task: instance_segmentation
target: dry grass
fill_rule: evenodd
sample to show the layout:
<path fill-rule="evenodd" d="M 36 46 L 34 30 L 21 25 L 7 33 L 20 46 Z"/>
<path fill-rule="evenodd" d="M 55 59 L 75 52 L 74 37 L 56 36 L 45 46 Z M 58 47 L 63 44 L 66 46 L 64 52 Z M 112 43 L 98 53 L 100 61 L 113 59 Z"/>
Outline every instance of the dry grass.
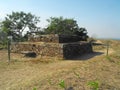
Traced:
<path fill-rule="evenodd" d="M 18 54 L 12 54 L 12 59 L 10 65 L 8 65 L 7 60 L 7 51 L 5 50 L 0 51 L 0 90 L 32 90 L 35 88 L 38 90 L 64 90 L 58 85 L 60 81 L 60 80 L 64 80 L 65 82 L 66 87 L 70 89 L 67 90 L 91 90 L 90 86 L 87 85 L 89 81 L 98 81 L 99 83 L 99 89 L 102 90 L 120 90 L 120 54 L 120 41 L 110 41 L 111 47 L 110 45 L 109 56 L 110 57 L 106 57 L 105 51 L 106 52 L 105 48 L 102 48 L 102 50 L 100 46 L 100 51 L 98 48 L 97 51 L 95 53 L 83 56 L 77 59 L 80 59 L 78 60 L 63 60 L 55 58 L 46 57 L 42 57 L 42 58 L 38 56 L 37 58 L 26 58 L 22 55 Z M 103 43 L 106 41 L 102 41 Z M 116 46 L 117 44 L 117 48 Z"/>

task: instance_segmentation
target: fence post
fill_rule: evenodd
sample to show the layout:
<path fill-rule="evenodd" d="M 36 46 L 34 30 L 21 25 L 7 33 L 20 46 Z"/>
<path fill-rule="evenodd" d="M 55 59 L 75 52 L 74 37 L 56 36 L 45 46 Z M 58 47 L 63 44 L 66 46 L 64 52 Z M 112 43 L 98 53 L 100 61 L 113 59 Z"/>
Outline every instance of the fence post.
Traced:
<path fill-rule="evenodd" d="M 11 53 L 10 48 L 11 43 L 12 39 L 12 36 L 8 36 L 8 64 L 10 64 L 10 58 L 11 60 L 10 53 Z"/>
<path fill-rule="evenodd" d="M 10 40 L 8 38 L 8 64 L 10 64 Z"/>
<path fill-rule="evenodd" d="M 108 56 L 109 50 L 109 42 L 107 42 L 107 46 L 105 47 L 107 47 L 107 51 L 106 56 Z"/>

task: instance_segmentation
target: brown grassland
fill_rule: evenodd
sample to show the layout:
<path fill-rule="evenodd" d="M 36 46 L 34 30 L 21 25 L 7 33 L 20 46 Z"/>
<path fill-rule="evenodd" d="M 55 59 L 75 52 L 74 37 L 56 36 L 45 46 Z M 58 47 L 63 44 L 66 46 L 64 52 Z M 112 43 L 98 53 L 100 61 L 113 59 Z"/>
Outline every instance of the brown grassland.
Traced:
<path fill-rule="evenodd" d="M 104 46 L 97 46 L 92 48 L 94 48 L 94 52 L 90 54 L 87 54 L 83 56 L 76 58 L 76 60 L 65 60 L 59 59 L 55 57 L 44 57 L 28 58 L 24 57 L 24 55 L 20 54 L 11 53 L 11 61 L 9 65 L 8 66 L 7 57 L 7 50 L 0 50 L 0 90 L 65 90 L 59 86 L 59 84 L 62 79 L 65 83 L 65 87 L 69 90 L 93 90 L 91 86 L 87 84 L 91 81 L 96 82 L 97 82 L 99 90 L 120 90 L 120 41 L 113 40 L 109 40 L 109 46 L 110 44 L 109 51 L 109 56 L 106 56 L 106 47 Z M 99 42 L 106 43 L 106 40 L 99 40 Z"/>

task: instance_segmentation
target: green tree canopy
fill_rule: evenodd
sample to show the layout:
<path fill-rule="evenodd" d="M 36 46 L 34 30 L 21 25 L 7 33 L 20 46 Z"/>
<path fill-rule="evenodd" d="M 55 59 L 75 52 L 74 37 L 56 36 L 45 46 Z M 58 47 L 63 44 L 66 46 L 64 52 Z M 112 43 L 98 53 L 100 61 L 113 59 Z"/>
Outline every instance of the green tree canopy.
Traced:
<path fill-rule="evenodd" d="M 47 19 L 47 20 L 49 24 L 47 28 L 45 30 L 46 33 L 50 33 L 59 34 L 72 34 L 77 30 L 78 30 L 79 27 L 78 26 L 77 22 L 73 19 L 69 19 L 65 18 L 65 19 L 62 17 L 50 17 L 50 19 Z"/>
<path fill-rule="evenodd" d="M 65 19 L 62 17 L 50 17 L 50 19 L 47 19 L 48 23 L 49 23 L 47 28 L 45 29 L 45 33 L 49 34 L 54 33 L 52 34 L 57 34 L 61 35 L 59 34 L 66 35 L 75 35 L 80 36 L 84 39 L 82 40 L 87 40 L 88 36 L 87 34 L 87 30 L 86 29 L 81 27 L 82 28 L 79 27 L 76 20 L 72 19 L 65 18 Z"/>
<path fill-rule="evenodd" d="M 7 32 L 8 35 L 13 35 L 11 34 L 15 35 L 14 34 L 20 37 L 22 37 L 23 31 L 27 28 L 31 31 L 37 30 L 38 29 L 37 24 L 39 21 L 40 23 L 39 17 L 35 17 L 37 16 L 30 14 L 32 13 L 27 13 L 20 11 L 22 12 L 12 12 L 12 14 L 9 14 L 6 16 L 4 21 L 2 21 L 2 25 L 1 26 L 3 31 Z"/>

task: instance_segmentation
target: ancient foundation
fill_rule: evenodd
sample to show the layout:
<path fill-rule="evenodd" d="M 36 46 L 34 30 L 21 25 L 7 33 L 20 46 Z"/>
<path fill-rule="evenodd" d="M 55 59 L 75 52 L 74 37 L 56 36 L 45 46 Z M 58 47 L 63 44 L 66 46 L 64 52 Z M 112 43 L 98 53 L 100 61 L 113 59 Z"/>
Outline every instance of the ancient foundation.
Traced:
<path fill-rule="evenodd" d="M 31 52 L 31 51 L 36 53 L 38 55 L 45 56 L 56 57 L 60 58 L 69 59 L 73 58 L 77 56 L 80 56 L 86 53 L 91 53 L 92 51 L 92 45 L 90 43 L 84 42 L 68 43 L 54 43 L 38 42 L 24 42 L 22 43 L 16 43 L 15 45 L 15 43 L 11 45 L 11 51 L 17 53 L 21 53 L 25 51 Z"/>

